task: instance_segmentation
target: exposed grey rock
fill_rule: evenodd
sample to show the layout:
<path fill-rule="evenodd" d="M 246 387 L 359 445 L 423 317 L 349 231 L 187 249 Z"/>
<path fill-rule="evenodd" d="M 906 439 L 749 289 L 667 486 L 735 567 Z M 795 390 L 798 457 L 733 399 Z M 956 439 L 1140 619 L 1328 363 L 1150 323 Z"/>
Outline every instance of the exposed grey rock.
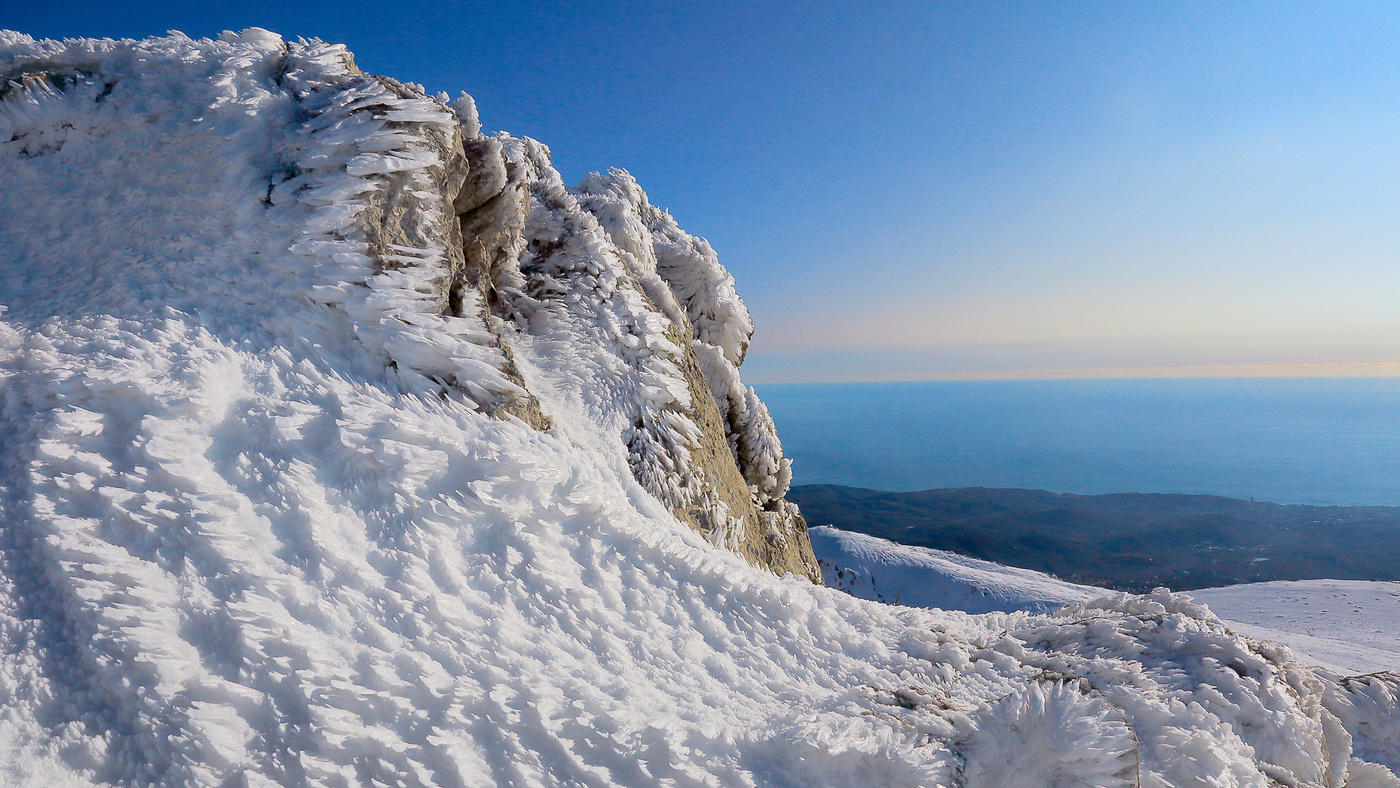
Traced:
<path fill-rule="evenodd" d="M 767 567 L 779 574 L 792 573 L 822 584 L 821 574 L 811 547 L 806 524 L 796 506 L 783 501 L 769 509 L 762 508 L 754 492 L 740 470 L 727 438 L 726 427 L 700 367 L 694 348 L 685 339 L 685 325 L 672 324 L 671 334 L 677 346 L 686 349 L 681 365 L 695 405 L 689 414 L 700 428 L 700 436 L 691 447 L 691 463 L 703 471 L 704 485 L 724 504 L 730 516 L 740 521 L 742 532 L 737 541 L 737 551 L 753 564 Z M 710 520 L 704 507 L 693 506 L 675 510 L 676 515 L 703 533 L 709 533 L 718 526 Z"/>
<path fill-rule="evenodd" d="M 490 334 L 477 342 L 496 349 L 495 369 L 510 385 L 475 398 L 482 409 L 501 418 L 516 416 L 537 429 L 549 429 L 554 423 L 516 363 L 510 337 L 513 330 L 531 330 L 532 317 L 551 310 L 562 314 L 583 304 L 598 314 L 618 308 L 608 300 L 636 298 L 634 334 L 647 334 L 657 351 L 637 369 L 654 367 L 686 392 L 674 402 L 639 411 L 628 441 L 636 477 L 681 519 L 716 543 L 731 548 L 756 565 L 822 582 L 800 512 L 783 498 L 790 475 L 770 420 L 754 394 L 739 384 L 737 370 L 753 326 L 708 244 L 681 231 L 670 217 L 651 207 L 631 176 L 608 176 L 622 186 L 624 199 L 610 206 L 639 211 L 646 226 L 628 232 L 596 219 L 609 208 L 584 189 L 582 203 L 559 183 L 542 146 L 526 146 L 536 158 L 528 160 L 506 154 L 507 136 L 481 136 L 474 105 L 466 95 L 447 106 L 458 123 L 450 125 L 386 121 L 388 127 L 416 137 L 416 147 L 430 151 L 436 163 L 425 170 L 436 198 L 425 198 L 422 181 L 390 172 L 380 179 L 383 186 L 366 197 L 359 219 L 378 272 L 389 272 L 420 264 L 403 250 L 442 247 L 444 269 L 435 298 L 440 315 L 472 319 Z M 526 229 L 532 210 L 554 212 L 595 246 L 570 252 L 569 266 L 581 258 L 615 278 L 616 289 L 594 287 L 599 271 L 547 272 L 548 260 L 561 246 Z M 425 98 L 416 86 L 357 74 L 356 79 L 376 81 L 388 94 L 401 99 Z M 576 274 L 581 287 L 560 291 L 557 282 Z M 594 331 L 597 327 L 580 322 L 579 331 Z M 691 427 L 673 430 L 677 419 Z"/>
<path fill-rule="evenodd" d="M 527 191 L 519 180 L 511 180 L 499 140 L 479 135 L 479 123 L 475 123 L 475 107 L 464 93 L 463 99 L 471 106 L 471 114 L 457 113 L 465 131 L 477 130 L 477 135 L 464 137 L 460 155 L 466 163 L 466 174 L 453 202 L 463 265 L 454 271 L 449 288 L 449 308 L 458 315 L 465 308 L 464 289 L 477 290 L 483 297 L 480 302 L 481 316 L 489 327 L 495 328 L 497 320 L 491 313 L 491 306 L 498 302 L 496 281 L 511 279 L 515 261 L 524 247 L 523 230 L 527 209 Z M 517 416 L 538 429 L 548 429 L 551 422 L 534 396 L 529 394 L 507 344 L 500 343 L 506 360 L 501 369 L 511 380 L 527 390 L 527 395 L 507 401 L 495 412 Z"/>

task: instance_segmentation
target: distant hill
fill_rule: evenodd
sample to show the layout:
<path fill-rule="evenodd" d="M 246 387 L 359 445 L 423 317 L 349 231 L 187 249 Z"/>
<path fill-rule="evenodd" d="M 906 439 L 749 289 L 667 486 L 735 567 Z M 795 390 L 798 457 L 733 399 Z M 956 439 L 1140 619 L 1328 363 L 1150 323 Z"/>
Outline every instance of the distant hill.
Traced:
<path fill-rule="evenodd" d="M 1021 489 L 955 488 L 908 492 L 888 492 L 832 485 L 802 485 L 791 488 L 787 498 L 799 505 L 811 526 L 829 525 L 905 544 L 950 551 L 983 560 L 1044 572 L 1069 581 L 1139 592 L 1160 586 L 1186 590 L 1252 582 L 1313 579 L 1400 580 L 1400 507 L 1352 507 L 1284 505 L 1211 496 L 1160 494 L 1073 495 Z"/>

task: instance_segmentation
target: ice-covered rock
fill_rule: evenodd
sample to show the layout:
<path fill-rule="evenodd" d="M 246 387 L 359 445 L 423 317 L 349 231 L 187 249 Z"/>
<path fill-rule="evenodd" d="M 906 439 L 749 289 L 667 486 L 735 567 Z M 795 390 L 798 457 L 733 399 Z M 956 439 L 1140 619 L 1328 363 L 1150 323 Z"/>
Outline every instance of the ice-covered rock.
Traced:
<path fill-rule="evenodd" d="M 799 516 L 782 501 L 789 470 L 764 407 L 737 377 L 752 324 L 707 243 L 684 233 L 620 171 L 566 189 L 537 141 L 481 134 L 473 102 L 358 72 L 343 47 L 251 30 L 214 40 L 46 41 L 0 32 L 0 620 L 0 785 L 389 786 L 565 785 L 1396 786 L 1388 767 L 1393 685 L 1332 683 L 1283 651 L 1236 637 L 1204 608 L 1167 594 L 1099 599 L 1044 615 L 891 609 L 791 576 L 815 572 Z"/>

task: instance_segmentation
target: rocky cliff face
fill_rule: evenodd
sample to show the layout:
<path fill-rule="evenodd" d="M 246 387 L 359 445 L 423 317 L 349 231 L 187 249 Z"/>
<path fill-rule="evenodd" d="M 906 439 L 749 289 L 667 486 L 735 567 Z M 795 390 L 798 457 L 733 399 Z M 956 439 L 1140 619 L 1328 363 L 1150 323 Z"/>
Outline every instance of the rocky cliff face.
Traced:
<path fill-rule="evenodd" d="M 269 193 L 277 200 L 302 200 L 327 188 L 319 181 L 345 178 L 338 165 L 363 181 L 355 230 L 365 239 L 364 283 L 341 280 L 319 295 L 362 316 L 355 329 L 366 345 L 382 348 L 393 371 L 410 389 L 453 389 L 490 414 L 518 417 L 542 431 L 557 423 L 514 357 L 513 344 L 552 336 L 563 356 L 596 371 L 597 392 L 575 392 L 602 405 L 609 420 L 625 419 L 617 436 L 637 480 L 682 520 L 715 544 L 735 551 L 756 565 L 822 582 L 797 506 L 783 500 L 792 474 L 767 409 L 738 374 L 754 326 L 728 274 L 707 242 L 682 231 L 670 215 L 652 206 L 635 180 L 622 170 L 592 175 L 576 190 L 564 186 L 544 146 L 532 140 L 482 134 L 474 103 L 466 94 L 449 103 L 387 78 L 361 74 L 348 59 L 328 77 L 323 63 L 314 86 L 300 85 L 305 67 L 294 53 L 284 57 L 282 82 L 295 91 L 308 116 L 306 149 Z M 470 325 L 451 349 L 421 347 L 423 322 Z M 398 305 L 382 309 L 385 292 L 398 296 Z"/>
<path fill-rule="evenodd" d="M 752 389 L 743 386 L 737 373 L 754 327 L 732 281 L 707 243 L 680 230 L 670 215 L 651 206 L 635 180 L 623 170 L 589 177 L 577 190 L 564 187 L 542 144 L 502 137 L 477 137 L 466 144 L 470 169 L 485 174 L 457 199 L 468 262 L 457 292 L 479 291 L 488 321 L 505 334 L 570 323 L 589 331 L 624 318 L 616 334 L 599 336 L 601 347 L 625 360 L 647 393 L 639 396 L 622 393 L 614 401 L 628 403 L 631 424 L 622 435 L 635 477 L 685 522 L 712 540 L 779 574 L 790 573 L 820 582 L 804 521 L 796 507 L 783 499 L 792 476 L 770 416 Z M 526 395 L 505 407 L 532 414 L 539 410 L 525 383 Z M 469 98 L 456 104 L 468 130 L 476 125 Z"/>

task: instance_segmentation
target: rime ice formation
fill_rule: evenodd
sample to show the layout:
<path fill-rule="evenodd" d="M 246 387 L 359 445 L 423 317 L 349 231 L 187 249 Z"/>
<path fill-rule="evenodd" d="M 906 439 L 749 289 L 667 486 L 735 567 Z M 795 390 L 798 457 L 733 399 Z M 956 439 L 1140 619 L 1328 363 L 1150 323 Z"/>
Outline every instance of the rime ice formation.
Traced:
<path fill-rule="evenodd" d="M 1206 605 L 1235 632 L 1257 640 L 1287 646 L 1305 661 L 1340 677 L 1400 669 L 1400 583 L 1383 581 L 1309 580 L 1255 583 L 1188 591 L 1192 600 Z M 1085 602 L 1108 593 L 1106 589 L 1069 583 L 1036 571 L 1002 565 L 934 549 L 899 544 L 865 534 L 820 525 L 811 529 L 811 541 L 827 585 L 861 598 L 909 606 L 950 609 L 973 613 L 1000 611 L 1052 612 L 1068 604 Z"/>
<path fill-rule="evenodd" d="M 1395 684 L 1386 677 L 1331 682 L 1282 650 L 1236 637 L 1205 609 L 1168 594 L 1108 597 L 1042 615 L 890 609 L 799 578 L 815 571 L 799 515 L 782 501 L 789 471 L 765 408 L 737 376 L 752 323 L 708 244 L 684 233 L 620 171 L 566 189 L 539 142 L 481 134 L 474 105 L 357 71 L 344 48 L 249 30 L 215 40 L 42 41 L 0 32 L 0 387 L 0 515 L 0 785 L 330 786 L 629 785 L 1259 786 L 1393 786 Z"/>

